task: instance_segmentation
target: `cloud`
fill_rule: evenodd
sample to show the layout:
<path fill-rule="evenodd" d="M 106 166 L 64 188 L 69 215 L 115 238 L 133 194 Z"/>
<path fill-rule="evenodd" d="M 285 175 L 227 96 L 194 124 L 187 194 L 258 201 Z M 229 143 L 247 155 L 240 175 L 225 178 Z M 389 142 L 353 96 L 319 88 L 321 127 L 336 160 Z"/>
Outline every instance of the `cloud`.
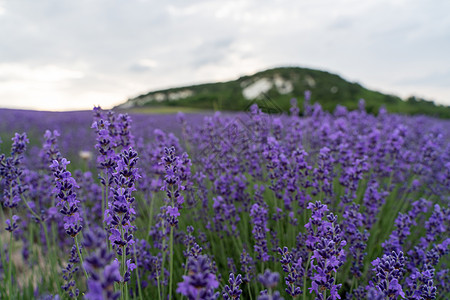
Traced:
<path fill-rule="evenodd" d="M 78 70 L 65 68 L 57 65 L 46 65 L 38 67 L 32 67 L 26 64 L 10 63 L 0 63 L 0 81 L 6 82 L 11 81 L 31 81 L 39 83 L 51 82 L 53 83 L 58 82 L 62 82 L 67 80 L 80 78 L 84 76 L 83 72 Z"/>
<path fill-rule="evenodd" d="M 145 72 L 150 70 L 154 68 L 158 65 L 157 61 L 150 59 L 142 59 L 130 65 L 130 70 L 134 72 Z"/>
<path fill-rule="evenodd" d="M 403 82 L 427 74 L 447 74 L 450 63 L 450 39 L 450 20 L 445 16 L 450 9 L 449 1 L 439 0 L 430 5 L 422 1 L 385 0 L 379 1 L 333 0 L 303 1 L 286 0 L 174 1 L 167 2 L 134 0 L 118 2 L 106 0 L 88 1 L 29 1 L 0 1 L 0 79 L 3 85 L 0 90 L 0 107 L 15 103 L 25 107 L 31 98 L 52 99 L 44 107 L 63 107 L 61 100 L 69 107 L 88 108 L 96 96 L 104 107 L 109 107 L 128 98 L 150 90 L 187 84 L 231 79 L 270 67 L 285 65 L 296 65 L 322 69 L 337 73 L 348 79 L 379 89 L 388 89 L 392 93 L 402 94 L 406 92 Z M 433 92 L 433 85 L 424 79 L 420 93 Z M 441 89 L 436 100 L 443 102 L 450 98 Z"/>

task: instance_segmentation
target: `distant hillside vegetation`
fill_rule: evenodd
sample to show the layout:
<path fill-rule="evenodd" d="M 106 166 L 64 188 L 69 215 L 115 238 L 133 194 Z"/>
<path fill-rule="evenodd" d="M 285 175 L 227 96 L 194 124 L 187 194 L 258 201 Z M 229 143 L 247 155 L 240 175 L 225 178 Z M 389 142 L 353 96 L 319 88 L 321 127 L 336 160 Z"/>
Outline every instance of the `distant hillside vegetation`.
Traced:
<path fill-rule="evenodd" d="M 366 109 L 370 112 L 376 113 L 381 106 L 385 106 L 389 112 L 409 114 L 425 114 L 443 118 L 450 118 L 450 107 L 437 105 L 430 101 L 414 97 L 403 100 L 397 96 L 384 94 L 379 92 L 367 89 L 357 83 L 347 81 L 335 74 L 318 70 L 296 67 L 281 67 L 262 71 L 250 76 L 245 76 L 233 81 L 202 84 L 155 91 L 128 100 L 115 108 L 122 109 L 132 109 L 136 111 L 143 107 L 147 108 L 164 106 L 227 111 L 237 111 L 246 109 L 251 102 L 266 99 L 270 99 L 283 110 L 288 111 L 290 106 L 290 98 L 298 98 L 299 107 L 302 107 L 304 91 L 309 89 L 312 93 L 312 103 L 319 102 L 324 110 L 333 111 L 338 104 L 345 106 L 350 110 L 357 109 L 359 99 L 363 98 L 366 103 Z"/>

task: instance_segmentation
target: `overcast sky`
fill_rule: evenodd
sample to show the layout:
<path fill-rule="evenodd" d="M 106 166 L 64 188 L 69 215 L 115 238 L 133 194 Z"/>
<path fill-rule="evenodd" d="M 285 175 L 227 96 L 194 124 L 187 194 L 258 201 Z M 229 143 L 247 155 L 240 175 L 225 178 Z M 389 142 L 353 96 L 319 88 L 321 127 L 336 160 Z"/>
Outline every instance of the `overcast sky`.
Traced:
<path fill-rule="evenodd" d="M 416 95 L 450 106 L 450 0 L 280 0 L 276 1 L 256 0 L 207 0 L 203 1 L 185 0 L 168 1 L 118 0 L 0 0 L 0 107 L 51 110 L 90 109 L 95 105 L 109 108 L 129 98 L 152 90 L 189 84 L 231 80 L 271 67 L 282 66 L 300 66 L 320 69 L 339 74 L 347 80 L 359 82 L 364 86 L 404 97 Z"/>

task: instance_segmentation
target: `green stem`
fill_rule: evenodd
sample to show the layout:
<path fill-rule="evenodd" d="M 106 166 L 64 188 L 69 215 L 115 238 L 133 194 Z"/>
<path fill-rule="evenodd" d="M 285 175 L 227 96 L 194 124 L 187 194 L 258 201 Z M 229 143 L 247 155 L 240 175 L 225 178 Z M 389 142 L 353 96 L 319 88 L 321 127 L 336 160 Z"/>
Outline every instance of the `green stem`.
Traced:
<path fill-rule="evenodd" d="M 149 211 L 149 215 L 148 226 L 147 235 L 150 232 L 152 224 L 153 216 L 153 207 L 155 199 L 155 198 L 150 196 L 149 198 L 150 200 Z"/>
<path fill-rule="evenodd" d="M 106 188 L 104 185 L 102 188 L 102 201 L 101 205 L 102 211 L 102 216 L 101 216 L 102 218 L 103 228 L 105 224 L 104 218 L 105 204 L 105 198 Z"/>
<path fill-rule="evenodd" d="M 161 271 L 161 280 L 163 296 L 164 300 L 165 298 L 164 292 L 165 294 L 164 280 L 165 276 L 164 271 L 165 262 L 166 254 L 165 245 L 166 247 L 166 240 L 167 239 L 163 238 L 162 246 L 162 250 L 163 254 L 162 253 Z M 164 223 L 163 221 L 163 225 L 164 227 Z"/>
<path fill-rule="evenodd" d="M 2 264 L 3 266 L 7 266 L 6 265 L 5 255 L 0 255 Z M 0 249 L 3 249 L 3 245 L 1 237 L 0 240 Z M 3 217 L 2 220 L 4 219 Z"/>
<path fill-rule="evenodd" d="M 8 271 L 8 281 L 7 279 L 8 285 L 8 289 L 9 297 L 12 298 L 12 262 L 13 242 L 13 231 L 11 231 L 10 234 L 9 248 L 9 252 Z M 12 214 L 12 210 L 10 207 L 9 212 L 9 217 L 11 224 L 12 227 L 13 223 Z M 10 195 L 12 195 L 12 186 L 10 183 Z M 0 251 L 3 251 L 3 249 L 0 249 Z"/>
<path fill-rule="evenodd" d="M 126 251 L 125 247 L 123 247 L 122 252 L 120 271 L 122 278 L 124 277 L 126 270 L 125 264 L 126 258 L 125 251 Z M 119 283 L 121 295 L 121 299 L 125 299 L 125 283 L 123 280 Z M 122 240 L 124 239 L 124 233 L 123 226 L 121 223 L 120 227 L 120 231 Z"/>
<path fill-rule="evenodd" d="M 27 201 L 23 196 L 22 194 L 21 196 L 22 202 L 24 202 L 26 206 L 32 215 L 41 223 L 42 223 L 42 219 L 32 210 Z"/>
<path fill-rule="evenodd" d="M 161 300 L 161 291 L 160 284 L 159 275 L 157 278 L 157 283 L 158 295 L 158 299 Z"/>
<path fill-rule="evenodd" d="M 308 256 L 308 258 L 305 269 L 305 276 L 303 276 L 303 300 L 306 300 L 306 290 L 307 290 L 306 286 L 307 274 L 310 261 L 311 257 L 311 251 Z"/>
<path fill-rule="evenodd" d="M 83 260 L 80 250 L 78 242 L 78 236 L 76 235 L 74 239 L 77 251 L 80 261 L 81 266 L 85 275 L 86 279 L 89 279 L 89 277 L 84 267 Z"/>
<path fill-rule="evenodd" d="M 31 208 L 28 203 L 27 199 L 22 195 L 21 194 L 21 199 L 29 211 L 38 221 L 41 224 L 44 231 L 47 249 L 48 252 L 51 256 L 53 258 L 57 257 L 57 255 L 52 246 L 51 248 L 47 227 L 45 223 L 41 218 L 41 217 L 36 214 Z M 51 263 L 50 266 L 52 273 L 55 274 L 57 273 L 55 264 Z M 56 282 L 57 286 L 60 286 L 60 282 Z M 18 180 L 18 184 L 20 184 L 20 180 Z M 53 236 L 56 237 L 55 233 Z M 59 275 L 58 277 L 58 281 L 59 281 Z"/>
<path fill-rule="evenodd" d="M 3 207 L 1 203 L 0 204 L 0 215 L 1 219 L 3 222 L 7 220 L 6 219 L 3 211 Z"/>
<path fill-rule="evenodd" d="M 250 287 L 250 282 L 248 282 L 247 285 L 248 292 L 249 294 L 250 300 L 252 300 L 252 295 Z"/>
<path fill-rule="evenodd" d="M 125 272 L 125 252 L 124 254 L 125 248 L 122 253 L 122 261 L 121 265 L 122 271 L 122 276 L 124 276 Z M 123 280 L 120 284 L 121 292 L 121 299 L 125 299 L 125 288 L 124 290 L 125 283 Z"/>
<path fill-rule="evenodd" d="M 48 234 L 48 230 L 46 224 L 43 222 L 41 222 L 42 227 L 43 227 L 45 239 L 46 241 L 47 250 L 51 257 L 54 258 L 57 256 L 55 249 L 51 246 L 50 241 L 49 235 Z M 56 267 L 54 263 L 51 263 L 50 266 L 52 274 L 57 274 L 57 272 L 55 268 Z M 60 282 L 58 282 L 57 281 L 57 286 L 60 286 Z M 58 281 L 59 281 L 59 275 L 58 277 Z M 52 287 L 55 288 L 55 286 Z"/>
<path fill-rule="evenodd" d="M 354 287 L 355 280 L 356 276 L 353 276 L 351 283 L 350 294 L 352 294 Z"/>
<path fill-rule="evenodd" d="M 9 253 L 8 272 L 8 290 L 9 296 L 12 300 L 13 297 L 11 296 L 13 295 L 12 290 L 12 260 L 13 242 L 13 233 L 11 230 L 10 234 Z M 12 223 L 12 220 L 11 221 Z"/>
<path fill-rule="evenodd" d="M 139 274 L 138 269 L 137 257 L 136 253 L 135 244 L 133 244 L 134 250 L 134 258 L 136 265 L 136 270 L 135 268 L 137 281 L 138 286 L 139 298 L 141 300 L 143 300 L 142 296 L 142 292 L 141 287 Z"/>
<path fill-rule="evenodd" d="M 173 226 L 171 226 L 170 237 L 170 264 L 169 269 L 170 267 L 169 287 L 169 299 L 172 299 L 172 289 L 173 271 L 173 230 L 174 232 Z"/>

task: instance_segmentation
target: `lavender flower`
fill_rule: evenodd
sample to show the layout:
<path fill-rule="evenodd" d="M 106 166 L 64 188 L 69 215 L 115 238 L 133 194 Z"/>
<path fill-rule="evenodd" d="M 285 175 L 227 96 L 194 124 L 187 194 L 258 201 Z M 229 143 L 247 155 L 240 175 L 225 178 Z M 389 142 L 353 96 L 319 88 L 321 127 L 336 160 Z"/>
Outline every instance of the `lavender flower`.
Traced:
<path fill-rule="evenodd" d="M 232 273 L 230 273 L 228 283 L 229 281 L 229 285 L 225 285 L 224 290 L 222 293 L 224 300 L 229 300 L 240 299 L 240 295 L 242 294 L 242 290 L 238 287 L 242 284 L 242 277 L 240 273 L 236 276 Z"/>
<path fill-rule="evenodd" d="M 318 157 L 318 165 L 313 171 L 313 176 L 314 180 L 312 184 L 314 188 L 312 195 L 323 193 L 323 199 L 324 203 L 329 203 L 334 196 L 333 187 L 333 180 L 335 175 L 333 169 L 334 159 L 331 154 L 331 150 L 327 147 L 320 148 L 320 151 Z"/>
<path fill-rule="evenodd" d="M 157 216 L 158 220 L 153 228 L 151 229 L 150 234 L 154 238 L 155 247 L 164 251 L 167 250 L 170 228 L 178 226 L 178 217 L 185 201 L 182 191 L 188 190 L 191 184 L 190 179 L 190 169 L 191 163 L 186 154 L 184 154 L 180 157 L 175 155 L 175 147 L 164 149 L 164 155 L 161 159 L 160 165 L 163 165 L 166 173 L 161 190 L 165 191 L 164 205 L 160 208 L 160 212 Z"/>
<path fill-rule="evenodd" d="M 12 232 L 18 228 L 18 227 L 17 223 L 20 218 L 16 215 L 13 215 L 11 219 L 7 219 L 5 222 L 7 226 L 5 229 L 6 230 L 10 232 Z"/>
<path fill-rule="evenodd" d="M 278 248 L 278 251 L 281 256 L 280 262 L 282 265 L 283 270 L 286 274 L 285 281 L 287 288 L 284 290 L 293 297 L 295 297 L 303 293 L 301 289 L 303 276 L 305 271 L 302 265 L 302 258 L 300 257 L 295 261 L 294 256 L 287 247 L 282 248 L 284 249 Z"/>
<path fill-rule="evenodd" d="M 122 279 L 120 275 L 120 264 L 117 260 L 113 260 L 114 254 L 108 251 L 105 239 L 105 233 L 99 228 L 86 232 L 85 231 L 83 244 L 89 254 L 85 259 L 84 263 L 84 267 L 90 275 L 87 283 L 88 289 L 86 296 L 87 299 L 118 299 L 120 295 L 120 292 L 115 292 L 114 287 L 114 282 L 120 282 Z"/>
<path fill-rule="evenodd" d="M 345 208 L 343 216 L 343 227 L 345 235 L 349 245 L 349 252 L 352 257 L 351 261 L 352 265 L 350 269 L 352 275 L 358 278 L 362 276 L 363 264 L 363 260 L 367 253 L 365 251 L 367 246 L 367 242 L 369 237 L 369 233 L 365 230 L 361 232 L 359 228 L 363 226 L 364 217 L 359 211 L 360 206 L 354 203 Z"/>
<path fill-rule="evenodd" d="M 415 220 L 419 214 L 421 212 L 425 213 L 432 202 L 422 199 L 417 201 L 412 204 L 412 209 L 406 214 L 399 213 L 395 223 L 397 229 L 393 231 L 388 240 L 382 243 L 386 254 L 392 252 L 392 251 L 399 252 L 403 250 L 402 247 L 405 241 L 407 236 L 411 235 L 410 229 L 412 225 L 417 225 Z"/>
<path fill-rule="evenodd" d="M 183 154 L 181 158 L 175 155 L 175 147 L 165 148 L 165 155 L 162 159 L 166 173 L 164 184 L 161 190 L 165 191 L 167 197 L 165 200 L 167 206 L 166 211 L 167 221 L 170 226 L 176 226 L 178 223 L 179 210 L 183 207 L 184 197 L 180 192 L 185 190 L 189 184 L 191 163 L 186 154 Z"/>
<path fill-rule="evenodd" d="M 389 255 L 384 254 L 382 258 L 378 258 L 371 263 L 375 267 L 373 270 L 376 274 L 374 278 L 370 282 L 370 287 L 375 288 L 377 292 L 382 294 L 386 299 L 397 299 L 398 295 L 405 299 L 405 294 L 400 283 L 399 283 L 403 276 L 404 269 L 405 263 L 405 259 L 402 252 L 396 252 L 394 251 Z"/>
<path fill-rule="evenodd" d="M 190 300 L 202 299 L 209 300 L 217 299 L 218 293 L 213 292 L 219 285 L 216 275 L 212 271 L 211 262 L 208 257 L 204 255 L 200 255 L 196 259 L 191 257 L 188 263 L 189 275 L 184 275 L 182 282 L 178 283 L 177 292 L 185 296 Z"/>
<path fill-rule="evenodd" d="M 116 126 L 118 130 L 118 143 L 117 143 L 119 147 L 122 147 L 122 149 L 127 149 L 134 146 L 134 136 L 132 135 L 130 130 L 132 121 L 130 116 L 127 114 L 119 114 L 118 118 L 117 119 Z"/>
<path fill-rule="evenodd" d="M 69 171 L 67 171 L 67 166 L 70 162 L 63 158 L 59 161 L 55 159 L 49 168 L 52 168 L 55 180 L 55 188 L 52 190 L 58 200 L 57 207 L 60 207 L 60 212 L 64 217 L 64 228 L 67 234 L 74 238 L 82 229 L 82 219 L 79 213 L 78 205 L 79 201 L 76 196 L 74 189 L 79 187 Z"/>
<path fill-rule="evenodd" d="M 63 276 L 62 276 L 65 282 L 65 284 L 61 286 L 62 289 L 68 293 L 69 297 L 74 298 L 78 297 L 79 295 L 79 290 L 75 285 L 76 283 L 74 278 L 79 268 L 77 265 L 79 264 L 79 258 L 76 247 L 74 244 L 71 249 L 71 256 L 67 265 L 63 270 Z"/>
<path fill-rule="evenodd" d="M 311 100 L 311 91 L 307 90 L 304 93 L 304 116 L 310 116 L 312 115 L 312 111 Z"/>
<path fill-rule="evenodd" d="M 291 116 L 298 116 L 300 111 L 300 109 L 298 107 L 297 103 L 297 99 L 295 98 L 291 98 L 290 103 L 291 105 L 290 110 Z"/>
<path fill-rule="evenodd" d="M 257 254 L 257 258 L 264 262 L 269 260 L 267 245 L 266 234 L 269 230 L 267 227 L 267 209 L 266 205 L 254 203 L 250 211 L 250 216 L 252 217 L 253 227 L 252 233 L 254 237 L 255 241 L 254 249 Z"/>
<path fill-rule="evenodd" d="M 337 224 L 337 216 L 331 213 L 326 216 L 326 220 L 321 219 L 328 210 L 326 206 L 317 201 L 315 204 L 309 203 L 308 208 L 312 210 L 312 215 L 309 222 L 305 226 L 308 232 L 307 245 L 308 249 L 314 253 L 311 257 L 312 284 L 309 289 L 310 293 L 315 292 L 318 299 L 322 300 L 329 299 L 325 297 L 327 290 L 329 290 L 331 299 L 340 299 L 338 292 L 342 284 L 335 284 L 335 280 L 333 275 L 343 263 L 345 258 L 345 252 L 342 248 L 346 245 L 346 241 L 342 240 L 341 230 L 339 224 Z"/>
<path fill-rule="evenodd" d="M 369 180 L 367 188 L 363 198 L 364 208 L 365 212 L 363 216 L 364 216 L 364 221 L 363 219 L 364 227 L 369 231 L 375 223 L 377 219 L 378 214 L 382 205 L 383 205 L 388 194 L 387 192 L 379 191 L 379 185 L 377 181 L 372 179 L 373 180 Z"/>
<path fill-rule="evenodd" d="M 244 273 L 243 280 L 246 283 L 248 283 L 253 279 L 255 271 L 254 261 L 253 260 L 249 254 L 244 248 L 240 256 L 241 270 Z"/>
<path fill-rule="evenodd" d="M 264 273 L 259 275 L 258 276 L 258 281 L 263 284 L 263 286 L 267 288 L 267 290 L 263 290 L 258 297 L 257 300 L 282 300 L 285 299 L 281 297 L 279 292 L 277 291 L 273 292 L 272 290 L 278 285 L 278 282 L 280 277 L 278 273 L 276 272 L 272 272 L 268 269 L 266 269 Z"/>
<path fill-rule="evenodd" d="M 24 184 L 23 176 L 23 167 L 21 166 L 26 146 L 29 142 L 26 133 L 18 134 L 17 132 L 12 139 L 13 143 L 11 147 L 11 156 L 7 157 L 4 154 L 0 155 L 0 180 L 3 186 L 5 187 L 3 191 L 3 206 L 11 208 L 16 208 L 22 196 L 28 188 L 28 186 Z"/>
<path fill-rule="evenodd" d="M 113 174 L 113 182 L 111 189 L 112 200 L 109 204 L 108 208 L 105 212 L 105 222 L 109 225 L 110 240 L 118 255 L 127 257 L 131 252 L 131 246 L 135 243 L 133 235 L 135 228 L 132 224 L 135 218 L 136 212 L 134 208 L 134 203 L 135 199 L 132 194 L 136 190 L 135 185 L 136 180 L 139 178 L 138 169 L 136 165 L 138 160 L 138 153 L 131 148 L 121 151 L 117 165 Z M 124 266 L 126 258 L 122 258 L 122 267 L 126 270 L 123 276 L 124 283 L 128 281 L 135 266 L 127 261 L 126 266 Z"/>
<path fill-rule="evenodd" d="M 44 142 L 42 146 L 42 148 L 39 154 L 39 156 L 43 165 L 43 167 L 47 168 L 53 161 L 54 160 L 60 160 L 61 158 L 61 153 L 60 153 L 57 141 L 60 134 L 57 130 L 52 131 L 48 130 L 47 129 L 44 135 Z"/>

